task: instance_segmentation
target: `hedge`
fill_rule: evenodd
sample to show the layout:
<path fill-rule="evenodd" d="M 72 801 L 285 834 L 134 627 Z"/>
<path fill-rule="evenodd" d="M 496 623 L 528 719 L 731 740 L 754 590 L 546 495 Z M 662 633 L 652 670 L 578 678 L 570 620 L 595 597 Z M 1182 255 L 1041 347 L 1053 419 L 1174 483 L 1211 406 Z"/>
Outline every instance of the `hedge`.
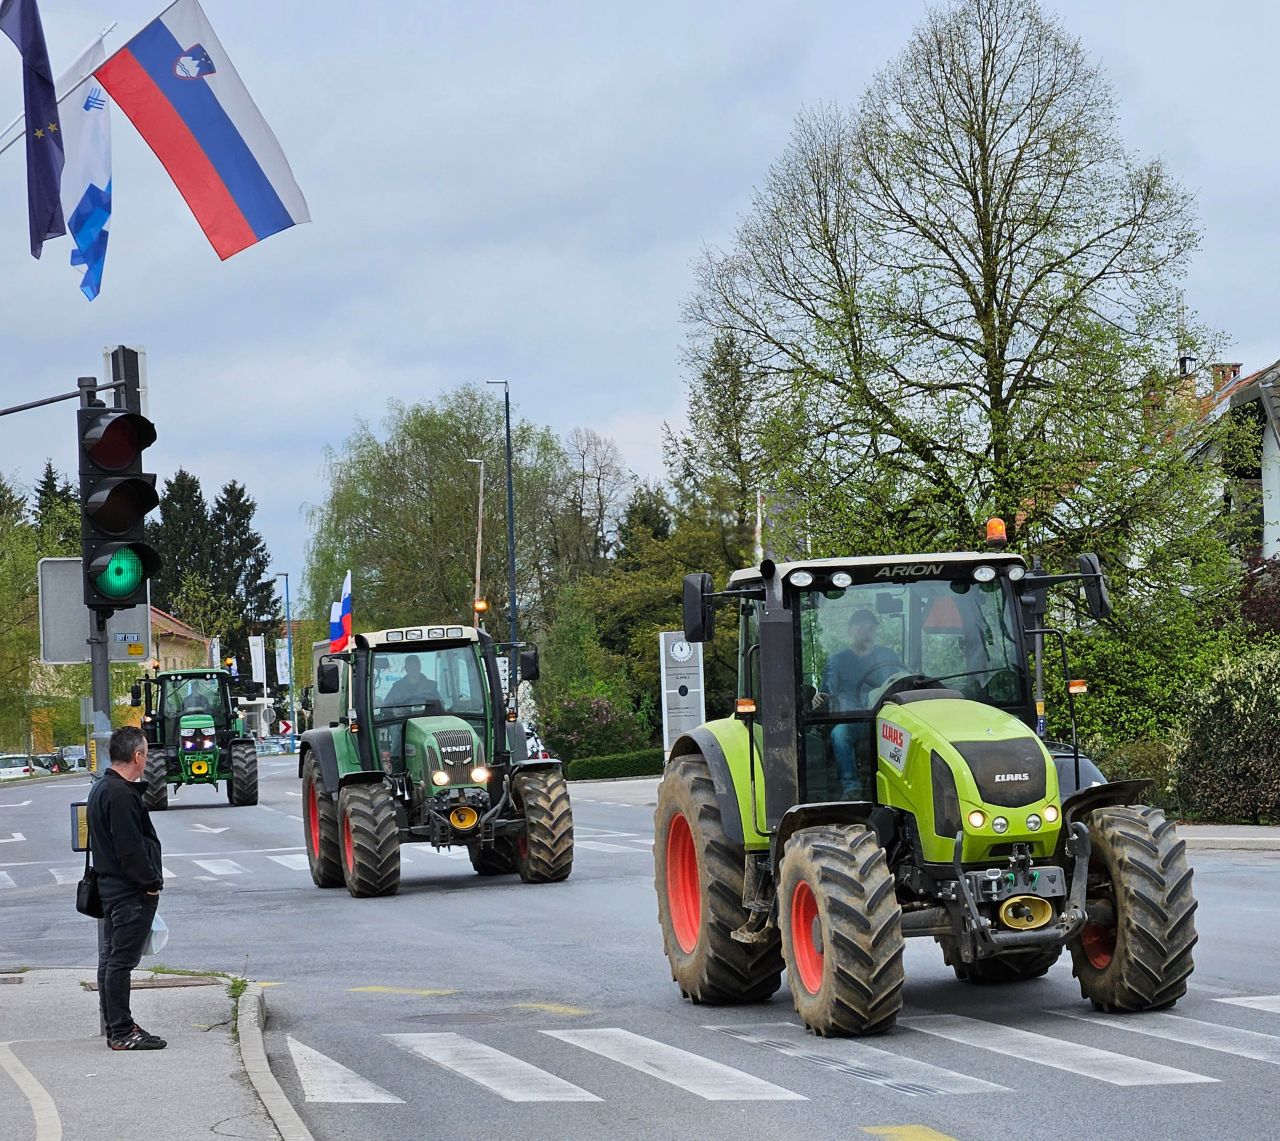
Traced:
<path fill-rule="evenodd" d="M 665 756 L 664 749 L 653 748 L 622 753 L 577 759 L 568 763 L 567 777 L 572 780 L 604 779 L 622 777 L 660 775 L 663 769 Z"/>

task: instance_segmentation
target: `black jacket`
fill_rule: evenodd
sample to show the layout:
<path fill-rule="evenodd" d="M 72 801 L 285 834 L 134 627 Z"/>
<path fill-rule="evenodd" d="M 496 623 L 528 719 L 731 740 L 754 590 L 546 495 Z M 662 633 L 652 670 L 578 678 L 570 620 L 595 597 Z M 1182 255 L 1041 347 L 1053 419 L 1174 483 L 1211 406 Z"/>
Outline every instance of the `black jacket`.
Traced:
<path fill-rule="evenodd" d="M 90 841 L 94 867 L 99 875 L 126 881 L 145 891 L 158 891 L 164 889 L 160 842 L 142 801 L 144 785 L 125 781 L 114 768 L 108 768 L 90 791 L 87 810 Z"/>

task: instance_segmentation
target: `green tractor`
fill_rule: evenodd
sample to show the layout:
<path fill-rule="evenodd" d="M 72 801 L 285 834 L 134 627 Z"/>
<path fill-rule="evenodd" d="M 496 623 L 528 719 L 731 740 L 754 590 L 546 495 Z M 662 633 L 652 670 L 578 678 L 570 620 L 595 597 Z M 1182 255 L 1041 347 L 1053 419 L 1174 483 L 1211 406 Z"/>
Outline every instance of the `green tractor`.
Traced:
<path fill-rule="evenodd" d="M 1141 804 L 1150 781 L 1107 781 L 1075 744 L 1073 695 L 1084 683 L 1068 681 L 1073 744 L 1046 744 L 1039 735 L 1029 656 L 1048 639 L 1060 647 L 1064 676 L 1069 668 L 1062 634 L 1044 627 L 1047 587 L 1080 579 L 1095 619 L 1109 615 L 1110 603 L 1096 556 L 1082 555 L 1079 574 L 1034 574 L 1011 553 L 950 553 L 763 563 L 732 574 L 726 591 L 715 593 L 709 574 L 685 576 L 683 633 L 690 642 L 710 639 L 717 605 L 733 606 L 739 623 L 737 713 L 705 724 L 674 742 L 659 790 L 655 818 L 655 878 L 666 956 L 682 993 L 696 1003 L 763 1002 L 779 988 L 784 964 L 796 1010 L 808 1028 L 822 1036 L 875 1034 L 892 1028 L 902 1003 L 904 937 L 932 936 L 959 980 L 975 984 L 1011 983 L 1042 976 L 1068 949 L 1083 997 L 1104 1012 L 1169 1008 L 1184 994 L 1193 963 L 1195 900 L 1183 843 L 1161 811 Z"/>
<path fill-rule="evenodd" d="M 507 718 L 498 664 L 499 645 L 484 631 L 457 625 L 425 625 L 354 635 L 354 648 L 334 655 L 325 641 L 314 646 L 315 688 L 312 729 L 302 735 L 299 758 L 305 843 L 312 879 L 321 888 L 344 885 L 356 898 L 394 894 L 400 883 L 400 843 L 419 841 L 441 848 L 464 846 L 478 875 L 518 874 L 525 883 L 556 882 L 569 877 L 573 860 L 573 820 L 568 791 L 558 759 L 528 758 L 523 725 Z M 537 650 L 520 653 L 520 677 L 537 678 Z"/>
<path fill-rule="evenodd" d="M 236 712 L 231 689 L 231 675 L 226 670 L 205 668 L 165 671 L 141 678 L 131 689 L 132 705 L 144 707 L 143 729 L 149 743 L 143 803 L 152 811 L 167 809 L 171 785 L 175 796 L 182 785 L 225 783 L 227 799 L 233 806 L 250 806 L 258 803 L 258 768 L 255 742 L 244 733 L 243 721 Z"/>

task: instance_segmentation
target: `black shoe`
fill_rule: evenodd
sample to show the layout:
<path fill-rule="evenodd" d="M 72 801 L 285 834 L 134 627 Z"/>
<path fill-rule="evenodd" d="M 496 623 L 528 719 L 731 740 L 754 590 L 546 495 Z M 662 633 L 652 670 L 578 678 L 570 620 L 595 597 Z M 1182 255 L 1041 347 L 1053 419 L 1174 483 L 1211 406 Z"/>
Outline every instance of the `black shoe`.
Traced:
<path fill-rule="evenodd" d="M 154 1050 L 163 1049 L 168 1045 L 165 1040 L 143 1030 L 135 1024 L 131 1030 L 121 1038 L 108 1041 L 109 1048 L 117 1051 L 132 1050 Z"/>

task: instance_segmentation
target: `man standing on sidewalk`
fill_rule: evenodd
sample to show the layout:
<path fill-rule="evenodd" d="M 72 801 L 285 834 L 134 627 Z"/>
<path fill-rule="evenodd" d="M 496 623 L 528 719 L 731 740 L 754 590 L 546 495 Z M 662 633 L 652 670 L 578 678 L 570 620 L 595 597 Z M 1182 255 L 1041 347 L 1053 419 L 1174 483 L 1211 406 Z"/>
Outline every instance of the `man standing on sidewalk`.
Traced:
<path fill-rule="evenodd" d="M 130 1012 L 131 971 L 137 966 L 156 911 L 163 880 L 160 843 L 142 799 L 148 745 L 143 732 L 135 726 L 125 726 L 112 733 L 109 746 L 110 766 L 89 793 L 87 812 L 90 842 L 104 912 L 97 977 L 100 1004 L 111 1050 L 151 1050 L 165 1048 L 166 1041 L 137 1027 Z"/>

